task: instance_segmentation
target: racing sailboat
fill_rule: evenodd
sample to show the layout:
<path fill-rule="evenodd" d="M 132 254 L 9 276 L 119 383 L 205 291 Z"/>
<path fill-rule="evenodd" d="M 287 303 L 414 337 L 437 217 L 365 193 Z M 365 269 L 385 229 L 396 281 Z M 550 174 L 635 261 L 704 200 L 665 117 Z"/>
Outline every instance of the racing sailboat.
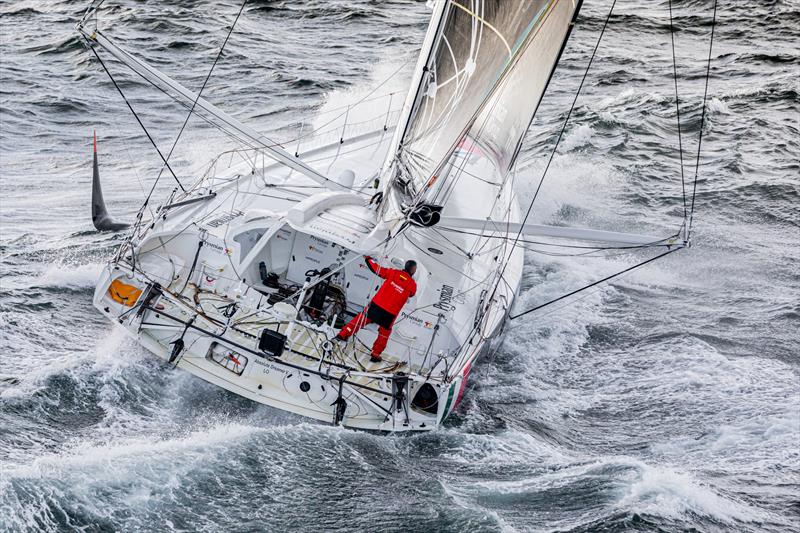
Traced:
<path fill-rule="evenodd" d="M 369 119 L 346 125 L 346 134 L 315 131 L 301 137 L 291 149 L 266 137 L 133 55 L 92 23 L 102 2 L 94 2 L 77 28 L 98 60 L 110 56 L 211 124 L 217 125 L 242 147 L 217 156 L 191 186 L 176 188 L 148 219 L 142 208 L 126 240 L 101 274 L 94 296 L 94 306 L 168 364 L 246 398 L 310 418 L 354 428 L 382 431 L 427 431 L 437 429 L 460 402 L 474 360 L 496 346 L 523 276 L 523 250 L 518 239 L 530 236 L 586 245 L 675 249 L 686 245 L 686 232 L 655 236 L 531 224 L 517 202 L 513 169 L 523 141 L 578 16 L 580 0 L 438 0 L 430 3 L 432 15 L 406 98 L 392 100 Z M 399 269 L 407 259 L 417 261 L 417 292 L 399 314 L 381 362 L 371 362 L 369 349 L 378 334 L 373 325 L 362 329 L 345 343 L 333 339 L 341 327 L 367 305 L 382 282 L 365 265 L 364 255 Z M 159 152 L 169 173 L 168 157 Z"/>

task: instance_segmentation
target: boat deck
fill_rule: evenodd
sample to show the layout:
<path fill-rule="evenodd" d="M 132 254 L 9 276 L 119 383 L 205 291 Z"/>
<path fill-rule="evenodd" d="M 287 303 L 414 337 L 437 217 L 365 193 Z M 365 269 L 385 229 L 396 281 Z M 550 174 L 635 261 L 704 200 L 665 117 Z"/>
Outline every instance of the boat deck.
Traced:
<path fill-rule="evenodd" d="M 229 316 L 224 313 L 233 300 L 211 292 L 200 290 L 192 283 L 182 293 L 183 301 L 178 301 L 173 298 L 161 298 L 158 303 L 159 309 L 172 316 L 186 315 L 192 311 L 197 313 L 195 324 L 199 327 L 205 328 L 255 352 L 259 351 L 258 340 L 263 330 L 267 328 L 286 336 L 287 340 L 284 351 L 275 362 L 283 362 L 296 368 L 303 368 L 313 372 L 328 372 L 334 377 L 347 375 L 348 382 L 363 385 L 358 391 L 368 397 L 374 402 L 388 407 L 392 396 L 392 377 L 400 372 L 410 375 L 425 376 L 431 369 L 409 361 L 388 350 L 382 356 L 383 362 L 375 363 L 370 361 L 371 326 L 366 327 L 347 342 L 331 340 L 337 330 L 327 325 L 318 326 L 297 320 L 289 321 L 276 320 L 266 314 L 237 305 L 236 312 Z M 437 381 L 436 376 L 431 376 L 430 381 Z M 177 291 L 181 287 L 169 287 Z M 195 304 L 193 310 L 191 304 L 192 300 Z"/>

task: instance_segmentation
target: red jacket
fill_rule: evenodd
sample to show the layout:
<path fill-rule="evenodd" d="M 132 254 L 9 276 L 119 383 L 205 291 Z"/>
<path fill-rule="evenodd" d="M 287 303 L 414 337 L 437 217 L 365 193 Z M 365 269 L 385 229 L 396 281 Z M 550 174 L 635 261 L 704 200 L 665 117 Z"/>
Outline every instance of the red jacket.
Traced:
<path fill-rule="evenodd" d="M 415 295 L 417 288 L 416 284 L 411 275 L 403 270 L 382 267 L 370 257 L 366 257 L 367 265 L 371 271 L 385 280 L 381 287 L 373 298 L 372 303 L 383 309 L 392 315 L 397 316 L 409 298 Z"/>

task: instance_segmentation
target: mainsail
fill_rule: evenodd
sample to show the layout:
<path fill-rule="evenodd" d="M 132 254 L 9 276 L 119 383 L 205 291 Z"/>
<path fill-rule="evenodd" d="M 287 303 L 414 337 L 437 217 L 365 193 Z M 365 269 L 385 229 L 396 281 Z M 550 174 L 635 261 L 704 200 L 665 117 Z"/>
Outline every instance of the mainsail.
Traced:
<path fill-rule="evenodd" d="M 455 149 L 467 136 L 492 158 L 499 169 L 506 169 L 510 166 L 549 81 L 580 5 L 580 0 L 437 0 L 448 3 L 441 11 L 438 33 L 430 42 L 430 50 L 423 50 L 421 57 L 428 57 L 422 66 L 418 84 L 410 93 L 406 127 L 398 133 L 396 149 L 389 154 L 395 168 L 416 194 L 423 193 L 432 186 Z"/>

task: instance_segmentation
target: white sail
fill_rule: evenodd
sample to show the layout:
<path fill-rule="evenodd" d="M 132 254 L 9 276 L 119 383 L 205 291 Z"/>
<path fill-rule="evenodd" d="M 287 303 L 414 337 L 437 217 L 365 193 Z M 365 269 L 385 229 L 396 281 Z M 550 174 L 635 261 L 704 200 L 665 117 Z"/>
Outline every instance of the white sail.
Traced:
<path fill-rule="evenodd" d="M 406 126 L 399 131 L 396 152 L 390 155 L 404 178 L 409 181 L 417 192 L 431 186 L 455 149 L 468 133 L 475 141 L 491 150 L 499 167 L 508 166 L 544 92 L 580 4 L 578 0 L 447 0 L 447 7 L 442 14 L 442 27 L 434 40 L 418 87 L 414 94 L 414 103 L 409 108 Z M 511 128 L 505 127 L 509 121 L 514 122 Z"/>
<path fill-rule="evenodd" d="M 468 135 L 492 156 L 500 170 L 509 170 L 516 156 L 517 151 L 543 96 L 562 51 L 578 8 L 576 0 L 561 0 L 548 3 L 541 13 L 538 24 L 532 28 L 520 50 L 514 64 L 496 87 L 491 96 L 483 105 Z"/>

